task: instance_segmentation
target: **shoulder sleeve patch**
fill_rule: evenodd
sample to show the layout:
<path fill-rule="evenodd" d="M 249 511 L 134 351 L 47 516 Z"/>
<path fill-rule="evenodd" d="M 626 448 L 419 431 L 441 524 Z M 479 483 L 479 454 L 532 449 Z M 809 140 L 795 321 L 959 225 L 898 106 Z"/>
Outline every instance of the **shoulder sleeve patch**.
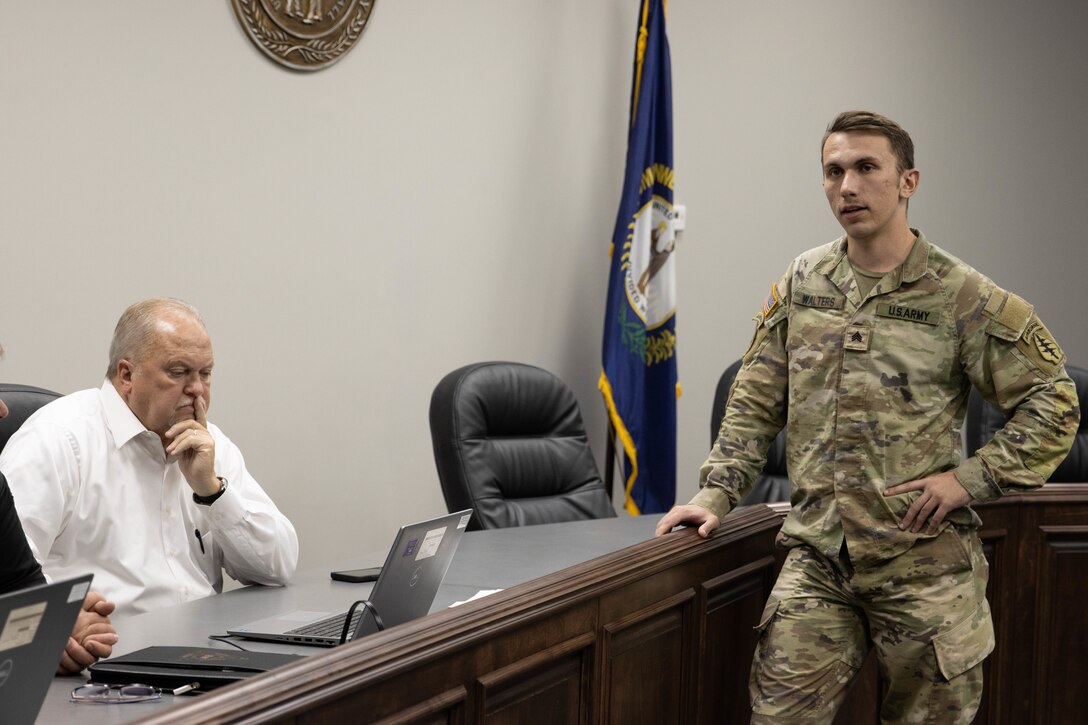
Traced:
<path fill-rule="evenodd" d="M 1033 315 L 1020 339 L 1016 341 L 1016 346 L 1045 377 L 1050 378 L 1061 367 L 1065 360 L 1065 355 L 1050 332 L 1037 317 Z"/>

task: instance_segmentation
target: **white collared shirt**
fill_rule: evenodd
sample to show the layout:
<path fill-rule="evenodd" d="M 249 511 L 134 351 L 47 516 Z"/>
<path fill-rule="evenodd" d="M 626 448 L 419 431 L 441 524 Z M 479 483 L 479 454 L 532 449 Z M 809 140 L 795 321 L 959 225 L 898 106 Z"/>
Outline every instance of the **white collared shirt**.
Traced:
<path fill-rule="evenodd" d="M 284 585 L 294 573 L 299 552 L 296 530 L 247 471 L 240 451 L 214 424 L 207 424 L 215 443 L 215 472 L 228 481 L 228 488 L 212 506 L 197 505 L 175 459 L 168 461 L 158 434 L 146 430 L 108 380 L 100 387 L 67 395 L 40 409 L 13 435 L 0 456 L 0 468 L 7 477 L 24 530 L 34 552 L 50 581 L 93 572 L 93 588 L 117 603 L 117 612 L 129 614 L 151 611 L 222 591 L 223 570 L 243 584 Z"/>

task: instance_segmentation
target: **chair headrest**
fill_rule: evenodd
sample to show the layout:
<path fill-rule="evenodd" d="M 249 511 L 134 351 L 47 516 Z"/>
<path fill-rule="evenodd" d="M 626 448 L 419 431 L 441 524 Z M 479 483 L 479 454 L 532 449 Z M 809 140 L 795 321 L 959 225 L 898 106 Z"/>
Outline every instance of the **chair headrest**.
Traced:
<path fill-rule="evenodd" d="M 48 403 L 62 396 L 58 393 L 46 389 L 25 385 L 6 383 L 0 383 L 0 400 L 3 400 L 9 411 L 8 416 L 0 420 L 0 451 L 4 448 L 12 434 L 37 410 Z"/>
<path fill-rule="evenodd" d="M 432 400 L 443 398 L 451 400 L 458 419 L 458 435 L 463 438 L 494 437 L 527 437 L 585 433 L 579 408 L 573 393 L 563 381 L 546 370 L 528 364 L 508 362 L 484 362 L 465 366 L 446 375 L 435 389 Z"/>
<path fill-rule="evenodd" d="M 596 466 L 574 394 L 561 379 L 542 369 L 521 363 L 487 362 L 465 366 L 446 375 L 436 386 L 429 405 L 432 442 L 442 490 L 450 512 L 471 507 L 476 513 L 468 528 L 496 528 L 615 516 Z"/>

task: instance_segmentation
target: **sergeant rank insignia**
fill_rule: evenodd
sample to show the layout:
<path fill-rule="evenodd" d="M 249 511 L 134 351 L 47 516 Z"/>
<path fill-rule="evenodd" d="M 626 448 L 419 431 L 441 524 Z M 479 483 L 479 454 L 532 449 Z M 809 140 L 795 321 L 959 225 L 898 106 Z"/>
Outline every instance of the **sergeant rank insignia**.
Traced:
<path fill-rule="evenodd" d="M 324 68 L 334 63 L 350 50 L 361 36 L 376 0 L 232 0 L 232 5 L 240 22 L 255 45 L 270 58 L 281 65 L 297 70 L 312 71 Z"/>

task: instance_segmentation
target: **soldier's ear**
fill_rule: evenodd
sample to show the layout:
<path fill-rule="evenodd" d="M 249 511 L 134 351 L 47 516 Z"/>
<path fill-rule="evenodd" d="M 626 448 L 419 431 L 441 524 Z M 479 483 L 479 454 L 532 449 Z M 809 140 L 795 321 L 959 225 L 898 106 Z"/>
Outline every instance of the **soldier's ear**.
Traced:
<path fill-rule="evenodd" d="M 899 194 L 901 199 L 909 199 L 916 191 L 919 183 L 920 173 L 918 169 L 910 169 L 902 173 L 900 179 L 900 187 Z"/>

